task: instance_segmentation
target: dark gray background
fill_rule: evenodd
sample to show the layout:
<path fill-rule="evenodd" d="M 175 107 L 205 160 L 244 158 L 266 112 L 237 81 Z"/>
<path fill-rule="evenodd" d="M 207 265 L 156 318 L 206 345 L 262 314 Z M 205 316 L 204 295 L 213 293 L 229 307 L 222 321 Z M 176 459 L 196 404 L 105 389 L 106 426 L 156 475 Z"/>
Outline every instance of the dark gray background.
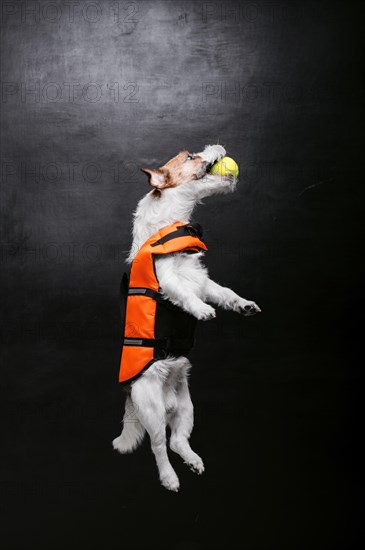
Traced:
<path fill-rule="evenodd" d="M 362 377 L 357 353 L 361 346 L 360 237 L 363 217 L 361 179 L 363 172 L 360 136 L 363 129 L 363 90 L 360 79 L 363 46 L 361 2 L 235 2 L 166 1 L 100 2 L 3 2 L 1 25 L 1 142 L 2 382 L 4 414 L 1 491 L 6 549 L 113 548 L 160 548 L 197 550 L 203 548 L 291 549 L 356 548 L 360 539 L 356 501 L 361 491 L 357 438 L 363 433 L 357 408 Z M 240 185 L 235 195 L 212 198 L 197 209 L 193 219 L 203 225 L 209 252 L 206 259 L 212 278 L 260 304 L 262 315 L 248 319 L 220 310 L 216 320 L 198 326 L 198 344 L 192 353 L 191 388 L 197 414 L 192 442 L 207 464 L 203 478 L 194 477 L 175 455 L 171 458 L 183 485 L 178 496 L 160 488 L 148 440 L 133 456 L 121 457 L 112 451 L 111 441 L 119 432 L 124 396 L 117 382 L 120 350 L 118 287 L 130 241 L 132 211 L 148 188 L 139 166 L 157 167 L 184 147 L 196 152 L 208 144 L 220 142 L 240 165 Z"/>

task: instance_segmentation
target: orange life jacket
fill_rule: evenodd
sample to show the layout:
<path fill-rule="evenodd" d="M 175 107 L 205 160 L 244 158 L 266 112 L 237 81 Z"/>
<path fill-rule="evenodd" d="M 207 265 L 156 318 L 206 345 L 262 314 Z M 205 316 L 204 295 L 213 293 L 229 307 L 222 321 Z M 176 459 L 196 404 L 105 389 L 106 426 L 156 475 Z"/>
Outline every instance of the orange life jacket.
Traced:
<path fill-rule="evenodd" d="M 181 252 L 188 253 L 195 253 L 208 249 L 201 239 L 202 231 L 199 224 L 184 224 L 178 221 L 161 229 L 146 241 L 142 246 L 132 262 L 129 274 L 124 273 L 121 284 L 121 305 L 123 332 L 123 344 L 120 365 L 119 382 L 131 382 L 156 361 L 170 355 L 176 356 L 188 354 L 194 343 L 194 334 L 196 322 L 196 318 L 173 304 L 167 299 L 163 298 L 157 277 L 154 262 L 156 256 Z"/>

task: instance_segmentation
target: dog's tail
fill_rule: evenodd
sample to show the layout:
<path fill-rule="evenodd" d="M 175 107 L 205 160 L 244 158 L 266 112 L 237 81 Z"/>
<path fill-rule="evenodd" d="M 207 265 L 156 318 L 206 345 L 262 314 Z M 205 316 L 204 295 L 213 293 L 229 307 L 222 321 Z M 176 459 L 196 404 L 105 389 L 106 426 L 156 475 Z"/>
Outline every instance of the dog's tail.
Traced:
<path fill-rule="evenodd" d="M 126 400 L 124 417 L 123 418 L 123 429 L 120 436 L 113 440 L 112 444 L 114 449 L 123 454 L 133 452 L 143 440 L 145 433 L 145 429 L 137 418 L 136 411 L 130 396 L 128 396 Z"/>

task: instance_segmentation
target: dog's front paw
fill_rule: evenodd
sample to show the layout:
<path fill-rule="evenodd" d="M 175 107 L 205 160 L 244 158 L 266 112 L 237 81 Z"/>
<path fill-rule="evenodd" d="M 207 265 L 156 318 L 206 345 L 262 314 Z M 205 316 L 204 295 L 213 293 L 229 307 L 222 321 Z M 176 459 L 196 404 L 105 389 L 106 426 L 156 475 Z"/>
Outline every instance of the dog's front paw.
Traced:
<path fill-rule="evenodd" d="M 199 474 L 197 475 L 201 475 L 204 471 L 205 470 L 203 462 L 201 458 L 197 455 L 195 455 L 197 456 L 185 462 L 193 472 Z"/>
<path fill-rule="evenodd" d="M 204 151 L 200 152 L 198 155 L 202 158 L 207 162 L 212 164 L 222 158 L 226 155 L 226 151 L 224 147 L 218 144 L 214 145 L 209 145 L 205 147 Z"/>
<path fill-rule="evenodd" d="M 216 313 L 214 308 L 208 304 L 204 304 L 204 306 L 200 307 L 198 311 L 196 316 L 198 320 L 210 320 L 216 317 Z"/>
<path fill-rule="evenodd" d="M 236 311 L 244 315 L 245 316 L 251 316 L 261 312 L 261 310 L 257 304 L 253 301 L 246 300 L 242 298 L 237 305 L 237 307 Z"/>

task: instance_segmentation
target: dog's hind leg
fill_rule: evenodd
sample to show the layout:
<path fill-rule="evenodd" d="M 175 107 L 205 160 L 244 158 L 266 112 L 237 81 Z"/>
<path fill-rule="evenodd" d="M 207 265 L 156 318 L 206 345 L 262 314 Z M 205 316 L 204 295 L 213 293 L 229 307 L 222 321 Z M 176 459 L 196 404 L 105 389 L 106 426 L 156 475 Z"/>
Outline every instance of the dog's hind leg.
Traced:
<path fill-rule="evenodd" d="M 162 388 L 163 381 L 152 371 L 153 366 L 148 372 L 134 383 L 132 387 L 131 396 L 133 402 L 136 408 L 136 415 L 149 434 L 151 441 L 151 447 L 154 454 L 159 472 L 160 481 L 165 488 L 172 491 L 178 491 L 179 487 L 179 481 L 177 476 L 169 461 L 166 446 L 166 412 L 164 404 Z"/>
<path fill-rule="evenodd" d="M 113 440 L 113 448 L 121 453 L 129 453 L 136 449 L 143 439 L 145 433 L 145 429 L 136 416 L 135 406 L 132 402 L 131 398 L 128 396 L 126 400 L 124 417 L 123 420 L 123 429 L 121 435 Z"/>
<path fill-rule="evenodd" d="M 201 474 L 204 472 L 204 465 L 202 460 L 191 448 L 188 440 L 192 432 L 194 420 L 194 411 L 189 390 L 186 370 L 184 370 L 180 379 L 177 384 L 176 389 L 177 406 L 175 410 L 171 412 L 168 418 L 168 422 L 171 429 L 170 448 L 182 457 L 185 463 L 196 473 Z"/>

